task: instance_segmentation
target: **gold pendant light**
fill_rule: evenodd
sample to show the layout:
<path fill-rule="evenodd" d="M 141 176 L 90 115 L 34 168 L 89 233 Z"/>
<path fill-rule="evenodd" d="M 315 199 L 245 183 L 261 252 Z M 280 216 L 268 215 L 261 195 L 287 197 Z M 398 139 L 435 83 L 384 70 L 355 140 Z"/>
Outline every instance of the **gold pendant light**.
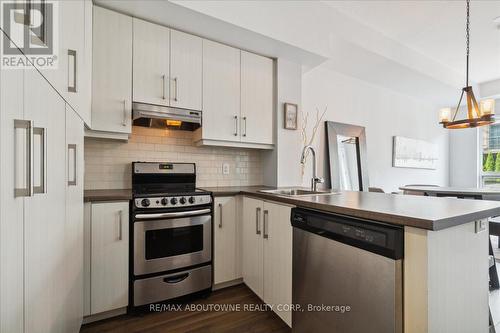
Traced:
<path fill-rule="evenodd" d="M 491 124 L 495 122 L 494 115 L 494 100 L 490 99 L 481 101 L 479 106 L 473 92 L 472 86 L 469 86 L 469 66 L 470 22 L 470 0 L 466 0 L 466 8 L 467 12 L 466 19 L 466 86 L 462 90 L 460 98 L 452 119 L 451 118 L 451 108 L 440 109 L 440 122 L 444 128 L 451 129 L 472 128 Z M 466 98 L 467 110 L 467 118 L 465 119 L 456 120 L 456 118 L 465 93 Z"/>

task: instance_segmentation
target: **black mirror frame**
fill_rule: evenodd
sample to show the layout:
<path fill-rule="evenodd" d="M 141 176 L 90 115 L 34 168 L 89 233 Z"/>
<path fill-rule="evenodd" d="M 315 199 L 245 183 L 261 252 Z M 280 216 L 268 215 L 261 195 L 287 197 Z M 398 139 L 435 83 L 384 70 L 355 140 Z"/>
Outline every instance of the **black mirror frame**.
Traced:
<path fill-rule="evenodd" d="M 366 140 L 365 127 L 329 121 L 325 121 L 326 141 L 326 147 L 328 155 L 328 169 L 330 177 L 330 188 L 333 190 L 340 190 L 340 176 L 338 167 L 339 163 L 337 135 L 357 138 L 356 139 L 356 144 L 358 167 L 359 191 L 368 191 L 369 183 L 367 165 L 367 155 Z"/>

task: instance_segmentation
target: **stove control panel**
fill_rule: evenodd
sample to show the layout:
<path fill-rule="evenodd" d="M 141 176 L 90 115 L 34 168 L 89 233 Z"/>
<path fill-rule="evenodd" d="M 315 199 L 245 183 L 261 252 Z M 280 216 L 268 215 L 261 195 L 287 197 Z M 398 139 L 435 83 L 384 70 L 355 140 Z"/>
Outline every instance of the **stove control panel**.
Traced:
<path fill-rule="evenodd" d="M 139 198 L 135 198 L 134 201 L 135 207 L 140 208 L 145 208 L 149 209 L 160 208 L 187 207 L 191 206 L 204 205 L 208 204 L 212 202 L 211 195 L 195 195 L 193 196 L 187 195 L 185 196 L 175 196 L 157 197 Z"/>

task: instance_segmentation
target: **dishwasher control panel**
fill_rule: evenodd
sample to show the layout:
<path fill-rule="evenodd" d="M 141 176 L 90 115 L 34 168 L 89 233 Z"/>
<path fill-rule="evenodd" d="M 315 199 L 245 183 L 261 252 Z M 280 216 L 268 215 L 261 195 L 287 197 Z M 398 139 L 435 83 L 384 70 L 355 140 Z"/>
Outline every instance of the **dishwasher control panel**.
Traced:
<path fill-rule="evenodd" d="M 386 224 L 379 222 L 335 214 L 300 208 L 292 208 L 291 222 L 292 226 L 298 228 L 347 244 L 363 248 L 375 253 L 397 259 L 402 258 L 404 249 L 403 242 L 403 229 L 399 227 Z"/>
<path fill-rule="evenodd" d="M 333 229 L 332 232 L 336 229 L 340 229 L 338 232 L 348 237 L 361 240 L 381 246 L 386 246 L 386 235 L 383 233 L 374 231 L 352 226 L 346 225 L 338 226 L 340 225 L 333 225 L 328 229 Z"/>

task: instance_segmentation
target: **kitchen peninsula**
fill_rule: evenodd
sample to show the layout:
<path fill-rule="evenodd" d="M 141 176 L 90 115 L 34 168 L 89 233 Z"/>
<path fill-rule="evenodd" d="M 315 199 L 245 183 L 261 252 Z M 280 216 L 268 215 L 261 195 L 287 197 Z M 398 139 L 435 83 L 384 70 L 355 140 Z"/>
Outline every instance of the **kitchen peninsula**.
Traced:
<path fill-rule="evenodd" d="M 404 332 L 487 332 L 488 323 L 488 217 L 500 214 L 500 202 L 464 200 L 452 198 L 438 198 L 432 197 L 344 191 L 336 193 L 304 196 L 284 196 L 261 192 L 273 188 L 262 186 L 248 187 L 209 187 L 204 189 L 213 193 L 215 200 L 215 220 L 218 221 L 219 207 L 224 207 L 225 212 L 219 217 L 224 225 L 228 224 L 226 209 L 221 202 L 233 199 L 236 203 L 235 220 L 241 234 L 245 232 L 245 224 L 253 224 L 249 227 L 255 229 L 254 221 L 255 211 L 246 206 L 250 200 L 290 207 L 298 207 L 361 219 L 366 223 L 397 225 L 404 229 L 404 258 L 402 262 L 402 303 L 404 326 Z M 270 216 L 268 224 L 275 222 L 285 229 L 291 229 L 289 213 L 285 218 L 274 221 Z M 85 195 L 95 197 L 103 196 L 112 201 L 112 193 L 105 190 L 95 190 Z M 242 214 L 249 209 L 251 217 L 249 222 Z M 215 255 L 216 264 L 215 273 L 217 275 L 217 249 Z M 119 200 L 123 199 L 124 192 L 119 192 Z M 245 254 L 239 260 L 245 265 Z M 239 249 L 237 253 L 245 252 Z"/>

